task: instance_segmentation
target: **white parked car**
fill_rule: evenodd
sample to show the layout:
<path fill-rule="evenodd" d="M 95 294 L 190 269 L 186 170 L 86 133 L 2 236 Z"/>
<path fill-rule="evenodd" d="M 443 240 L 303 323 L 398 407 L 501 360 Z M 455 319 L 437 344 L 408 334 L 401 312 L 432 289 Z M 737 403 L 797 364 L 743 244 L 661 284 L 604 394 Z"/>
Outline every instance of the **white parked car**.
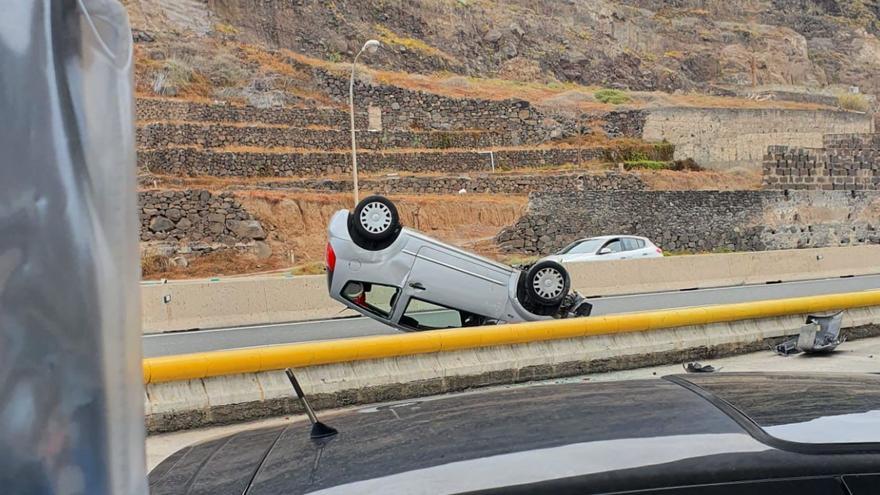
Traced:
<path fill-rule="evenodd" d="M 651 241 L 645 237 L 612 235 L 580 239 L 570 244 L 556 254 L 545 258 L 562 263 L 611 260 L 652 258 L 663 257 L 663 251 Z"/>

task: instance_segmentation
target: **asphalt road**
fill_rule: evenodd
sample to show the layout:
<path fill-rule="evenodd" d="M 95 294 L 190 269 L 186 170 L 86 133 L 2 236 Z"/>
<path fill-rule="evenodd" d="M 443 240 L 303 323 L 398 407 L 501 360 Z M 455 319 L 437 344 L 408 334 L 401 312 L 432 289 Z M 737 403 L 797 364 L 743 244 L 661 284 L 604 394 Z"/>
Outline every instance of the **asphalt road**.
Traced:
<path fill-rule="evenodd" d="M 398 333 L 397 330 L 365 317 L 336 319 L 204 330 L 147 335 L 143 337 L 144 356 L 149 357 L 226 349 L 240 348 L 361 336 Z M 844 278 L 837 278 L 770 284 L 751 285 L 680 291 L 614 296 L 591 299 L 594 315 L 721 304 L 870 290 L 880 290 L 880 274 Z"/>

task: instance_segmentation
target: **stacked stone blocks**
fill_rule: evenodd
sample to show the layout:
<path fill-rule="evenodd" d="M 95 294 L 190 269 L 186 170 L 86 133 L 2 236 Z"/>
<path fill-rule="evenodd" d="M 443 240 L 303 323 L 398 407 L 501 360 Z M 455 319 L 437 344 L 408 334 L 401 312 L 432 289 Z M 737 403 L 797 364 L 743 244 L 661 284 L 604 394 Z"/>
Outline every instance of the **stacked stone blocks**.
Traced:
<path fill-rule="evenodd" d="M 838 134 L 823 136 L 823 148 L 805 148 L 782 146 L 770 146 L 764 158 L 763 171 L 763 184 L 765 189 L 822 190 L 880 190 L 880 134 Z"/>

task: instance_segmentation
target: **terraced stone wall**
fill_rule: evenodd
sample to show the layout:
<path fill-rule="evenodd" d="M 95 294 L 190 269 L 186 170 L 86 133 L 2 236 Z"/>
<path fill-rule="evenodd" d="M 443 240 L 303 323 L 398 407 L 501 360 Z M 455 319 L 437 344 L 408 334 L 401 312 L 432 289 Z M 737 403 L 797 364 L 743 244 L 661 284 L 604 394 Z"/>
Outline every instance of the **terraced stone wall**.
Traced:
<path fill-rule="evenodd" d="M 351 126 L 349 112 L 336 108 L 299 108 L 295 107 L 273 108 L 259 108 L 247 106 L 160 98 L 137 98 L 136 103 L 136 121 L 141 122 L 178 122 L 257 123 L 277 125 L 304 126 L 309 125 L 341 129 L 347 129 Z M 356 115 L 356 128 L 366 128 L 366 118 Z"/>
<path fill-rule="evenodd" d="M 488 174 L 461 176 L 431 177 L 405 176 L 359 179 L 359 186 L 362 192 L 389 194 L 452 194 L 461 193 L 525 194 L 540 191 L 551 191 L 560 192 L 584 190 L 618 191 L 627 190 L 643 190 L 646 186 L 638 176 L 633 174 L 612 172 L 604 174 L 589 174 L 581 173 L 496 175 Z M 352 190 L 352 182 L 348 180 L 316 179 L 302 179 L 287 181 L 274 181 L 256 185 L 255 187 L 271 189 L 347 192 Z"/>
<path fill-rule="evenodd" d="M 871 191 L 749 191 L 590 191 L 559 193 L 532 193 L 527 214 L 497 236 L 496 240 L 505 251 L 535 254 L 551 254 L 578 238 L 602 235 L 625 234 L 647 236 L 665 250 L 705 251 L 720 250 L 748 251 L 880 243 L 880 193 Z"/>
<path fill-rule="evenodd" d="M 242 146 L 265 148 L 286 147 L 325 150 L 344 150 L 352 146 L 348 129 L 318 129 L 256 125 L 207 124 L 187 123 L 174 124 L 162 123 L 140 125 L 137 129 L 137 144 L 139 149 L 153 149 L 174 146 L 196 146 L 207 148 Z M 425 132 L 403 131 L 356 131 L 358 149 L 421 148 L 443 149 L 450 148 L 481 148 L 526 145 L 516 133 L 495 131 L 435 131 Z"/>
<path fill-rule="evenodd" d="M 166 254 L 207 252 L 224 247 L 241 247 L 266 238 L 262 225 L 240 204 L 230 192 L 215 194 L 205 190 L 150 190 L 139 192 L 140 240 L 146 242 L 161 241 L 171 247 Z"/>
<path fill-rule="evenodd" d="M 714 169 L 746 168 L 760 171 L 768 147 L 778 145 L 797 147 L 822 147 L 824 134 L 853 133 L 873 133 L 873 116 L 861 113 L 824 110 L 811 110 L 720 108 L 663 108 L 649 111 L 644 128 L 643 138 L 654 141 L 665 140 L 675 145 L 675 159 L 692 158 L 702 166 Z"/>
<path fill-rule="evenodd" d="M 823 140 L 824 148 L 805 148 L 782 146 L 770 146 L 764 159 L 763 167 L 763 185 L 767 189 L 858 190 L 880 190 L 880 134 L 838 134 L 825 136 Z"/>
<path fill-rule="evenodd" d="M 364 117 L 370 106 L 380 107 L 382 114 L 382 129 L 407 130 L 417 129 L 428 130 L 450 130 L 481 129 L 517 133 L 525 142 L 540 142 L 561 136 L 564 126 L 531 106 L 529 102 L 515 99 L 495 100 L 464 98 L 453 98 L 441 95 L 360 81 L 355 81 L 355 104 Z M 349 100 L 349 80 L 315 68 L 314 74 L 319 86 L 337 101 L 344 102 Z"/>
<path fill-rule="evenodd" d="M 190 148 L 166 148 L 138 152 L 138 164 L 153 173 L 175 175 L 205 175 L 229 177 L 307 177 L 350 172 L 351 160 L 349 152 L 327 152 L 311 151 L 279 153 L 237 152 L 214 152 Z M 493 156 L 496 169 L 531 167 L 546 167 L 581 163 L 605 158 L 609 150 L 599 147 L 589 148 L 561 148 L 509 149 L 492 152 L 430 150 L 415 152 L 377 152 L 363 151 L 358 153 L 358 167 L 361 172 L 464 172 L 491 171 Z M 647 146 L 646 151 L 654 151 L 653 147 Z"/>

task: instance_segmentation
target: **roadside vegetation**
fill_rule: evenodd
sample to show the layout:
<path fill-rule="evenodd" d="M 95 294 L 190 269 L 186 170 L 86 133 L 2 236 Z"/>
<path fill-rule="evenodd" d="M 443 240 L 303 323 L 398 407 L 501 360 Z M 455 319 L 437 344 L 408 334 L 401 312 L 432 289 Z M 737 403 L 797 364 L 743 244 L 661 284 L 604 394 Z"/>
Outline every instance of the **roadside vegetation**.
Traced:
<path fill-rule="evenodd" d="M 843 109 L 862 112 L 866 112 L 870 109 L 870 105 L 867 99 L 863 94 L 857 93 L 846 93 L 838 96 L 838 105 Z"/>
<path fill-rule="evenodd" d="M 594 95 L 595 99 L 603 103 L 618 105 L 631 102 L 631 98 L 625 93 L 621 91 L 613 89 L 602 89 L 595 92 Z"/>
<path fill-rule="evenodd" d="M 704 170 L 703 167 L 699 166 L 693 159 L 689 158 L 684 160 L 664 161 L 645 159 L 630 160 L 623 163 L 626 170 L 660 170 L 683 171 L 688 171 L 699 172 Z"/>

